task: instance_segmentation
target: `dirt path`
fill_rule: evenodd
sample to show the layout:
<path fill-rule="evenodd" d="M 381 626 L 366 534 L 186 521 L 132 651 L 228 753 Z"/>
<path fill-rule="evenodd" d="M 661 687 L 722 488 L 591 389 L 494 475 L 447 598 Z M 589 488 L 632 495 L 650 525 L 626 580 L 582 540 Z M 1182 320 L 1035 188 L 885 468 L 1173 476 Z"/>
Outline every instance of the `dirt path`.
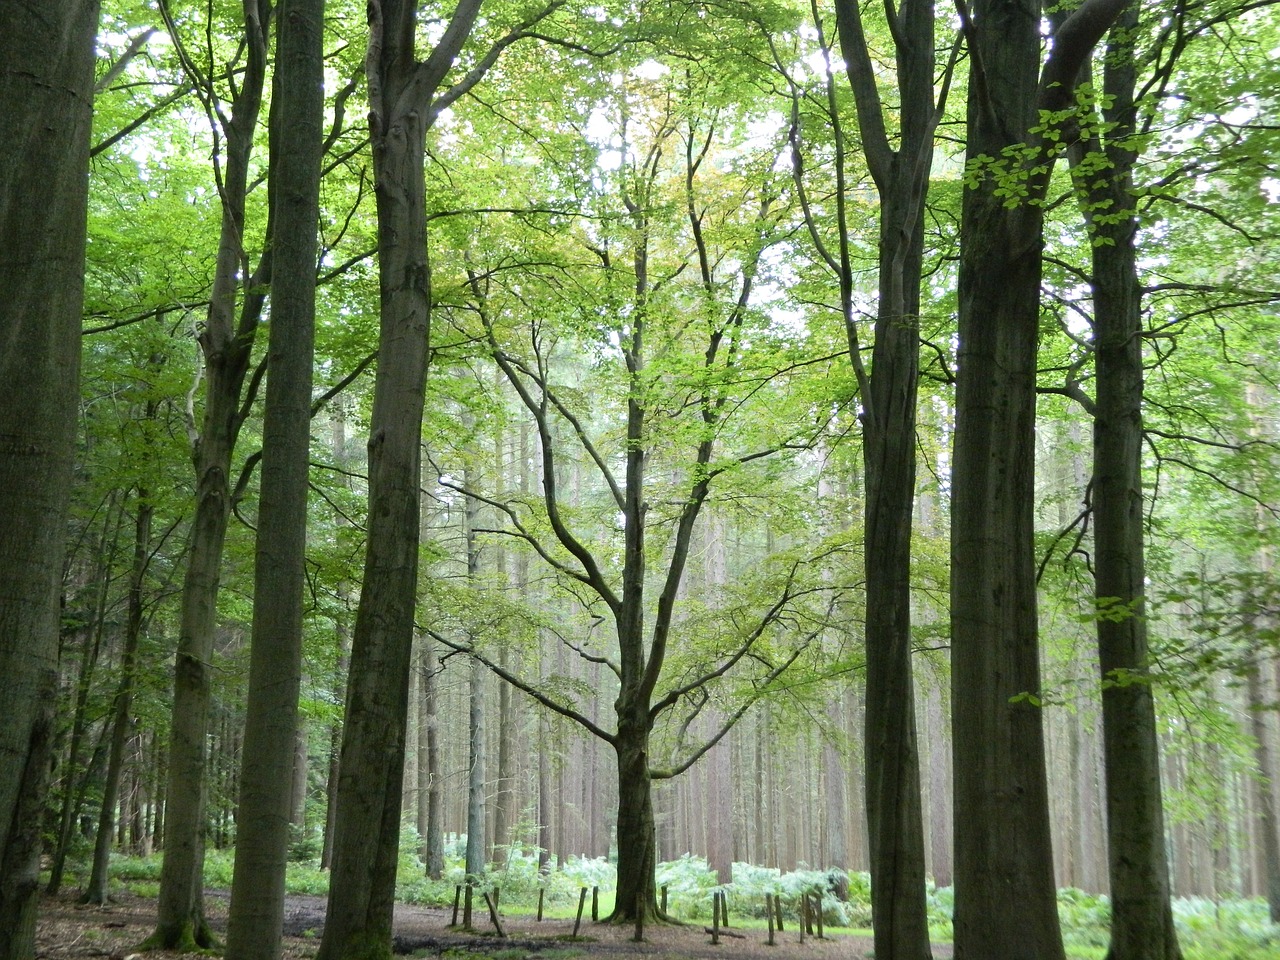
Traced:
<path fill-rule="evenodd" d="M 586 957 L 642 957 L 654 960 L 677 960 L 709 958 L 769 957 L 775 960 L 863 960 L 872 952 L 870 940 L 846 936 L 820 940 L 807 936 L 803 945 L 792 925 L 768 947 L 764 930 L 733 930 L 715 946 L 701 926 L 647 926 L 644 943 L 633 942 L 634 928 L 583 922 L 580 941 L 570 941 L 573 920 L 548 920 L 538 924 L 532 917 L 504 916 L 505 940 L 495 936 L 486 911 L 472 934 L 450 928 L 451 910 L 398 904 L 395 916 L 395 952 L 430 957 L 461 948 L 487 953 L 503 952 L 503 959 L 537 958 L 548 950 L 563 958 L 569 950 Z M 154 930 L 156 901 L 125 894 L 104 908 L 78 904 L 73 894 L 43 900 L 37 938 L 37 956 L 46 960 L 78 960 L 89 957 L 107 957 L 120 960 L 133 956 L 136 945 Z M 325 901 L 322 897 L 290 896 L 286 900 L 284 960 L 308 960 L 316 955 L 324 922 Z M 225 892 L 210 891 L 206 895 L 206 909 L 215 931 L 224 931 L 229 899 Z M 157 951 L 147 956 L 160 960 L 199 956 Z M 934 957 L 950 956 L 950 951 L 937 949 Z"/>

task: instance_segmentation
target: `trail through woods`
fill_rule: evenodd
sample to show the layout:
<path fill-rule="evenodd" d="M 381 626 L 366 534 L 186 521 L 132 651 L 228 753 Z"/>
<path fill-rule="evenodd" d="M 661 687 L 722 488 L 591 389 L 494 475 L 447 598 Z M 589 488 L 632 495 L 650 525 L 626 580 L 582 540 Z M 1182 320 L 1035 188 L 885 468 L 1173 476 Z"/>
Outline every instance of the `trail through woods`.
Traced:
<path fill-rule="evenodd" d="M 473 934 L 448 928 L 451 910 L 398 904 L 395 913 L 395 953 L 437 957 L 448 950 L 470 949 L 479 954 L 519 949 L 530 959 L 551 951 L 553 956 L 630 956 L 669 960 L 680 958 L 727 958 L 765 956 L 779 960 L 820 960 L 838 957 L 842 960 L 863 960 L 871 954 L 871 939 L 837 935 L 823 940 L 807 936 L 801 945 L 795 925 L 789 925 L 771 948 L 762 929 L 729 928 L 735 936 L 723 936 L 716 946 L 701 925 L 645 927 L 645 943 L 633 942 L 634 927 L 583 922 L 580 941 L 566 942 L 574 924 L 570 918 L 536 922 L 532 916 L 503 916 L 507 939 L 494 937 L 486 915 Z M 37 956 L 45 960 L 102 957 L 124 960 L 135 955 L 135 947 L 155 928 L 156 900 L 123 893 L 103 907 L 81 905 L 72 893 L 43 900 L 37 936 Z M 317 954 L 326 901 L 320 896 L 288 896 L 285 905 L 283 960 L 305 960 Z M 212 927 L 219 937 L 224 937 L 228 899 L 224 891 L 206 891 L 206 905 Z M 207 958 L 206 954 L 159 951 L 138 956 L 166 960 L 184 956 Z M 934 956 L 941 959 L 952 956 L 949 947 L 934 946 Z"/>

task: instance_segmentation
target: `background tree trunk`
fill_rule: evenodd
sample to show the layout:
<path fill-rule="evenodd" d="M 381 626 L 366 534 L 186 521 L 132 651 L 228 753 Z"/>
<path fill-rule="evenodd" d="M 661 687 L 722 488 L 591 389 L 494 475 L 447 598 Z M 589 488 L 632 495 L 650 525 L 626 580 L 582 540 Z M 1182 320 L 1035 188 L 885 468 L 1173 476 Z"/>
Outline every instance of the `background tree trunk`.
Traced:
<path fill-rule="evenodd" d="M 95 841 L 90 878 L 81 902 L 103 905 L 107 902 L 109 858 L 116 820 L 116 808 L 123 771 L 126 741 L 131 727 L 131 711 L 137 671 L 137 652 L 143 625 L 143 588 L 149 558 L 151 527 L 154 508 L 145 489 L 138 490 L 133 556 L 130 577 L 125 637 L 120 666 L 120 679 L 113 706 L 107 770 Z"/>

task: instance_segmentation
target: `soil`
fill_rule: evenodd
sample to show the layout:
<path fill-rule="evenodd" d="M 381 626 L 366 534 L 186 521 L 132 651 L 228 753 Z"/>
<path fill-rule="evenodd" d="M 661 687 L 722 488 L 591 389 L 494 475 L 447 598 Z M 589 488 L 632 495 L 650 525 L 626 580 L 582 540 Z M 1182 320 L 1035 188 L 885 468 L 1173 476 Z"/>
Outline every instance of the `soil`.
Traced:
<path fill-rule="evenodd" d="M 502 953 L 503 960 L 537 960 L 540 956 L 625 957 L 673 960 L 712 958 L 767 957 L 773 960 L 865 960 L 872 952 L 871 940 L 838 934 L 821 940 L 807 935 L 802 945 L 797 929 L 790 923 L 769 947 L 765 930 L 730 928 L 715 946 L 702 926 L 651 925 L 645 927 L 643 944 L 634 942 L 634 927 L 583 921 L 578 940 L 572 940 L 573 920 L 557 919 L 538 922 L 531 916 L 502 917 L 506 938 L 497 937 L 485 911 L 477 915 L 473 932 L 450 927 L 451 909 L 398 905 L 395 914 L 395 952 L 435 958 L 450 950 L 469 950 L 481 955 Z M 81 905 L 73 893 L 43 900 L 37 934 L 37 957 L 52 960 L 107 957 L 113 960 L 134 960 L 137 945 L 155 929 L 156 901 L 122 893 L 105 907 Z M 326 903 L 323 897 L 289 896 L 285 907 L 283 960 L 311 960 L 318 950 Z M 229 901 L 226 892 L 207 891 L 205 908 L 215 932 L 224 932 Z M 144 956 L 158 960 L 176 960 L 183 957 L 207 959 L 207 955 L 157 951 Z"/>

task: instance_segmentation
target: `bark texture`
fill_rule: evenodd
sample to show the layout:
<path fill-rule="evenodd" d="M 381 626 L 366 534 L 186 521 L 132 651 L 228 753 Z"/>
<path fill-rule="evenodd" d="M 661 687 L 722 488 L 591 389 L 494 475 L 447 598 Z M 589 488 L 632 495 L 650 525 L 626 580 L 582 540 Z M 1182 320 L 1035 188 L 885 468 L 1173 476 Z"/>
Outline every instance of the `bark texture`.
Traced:
<path fill-rule="evenodd" d="M 964 25 L 972 66 L 969 88 L 967 160 L 976 183 L 966 190 L 962 208 L 956 432 L 954 444 L 951 602 L 955 793 L 955 955 L 964 960 L 1051 960 L 1064 956 L 1057 914 L 1041 713 L 1033 533 L 1035 392 L 1044 196 L 1055 155 L 1048 129 L 1033 136 L 1043 110 L 1053 115 L 1071 105 L 1076 76 L 1091 50 L 1124 6 L 1124 0 L 1087 0 L 1055 33 L 1052 52 L 1041 73 L 1040 5 L 978 0 L 965 12 Z"/>
<path fill-rule="evenodd" d="M 1136 7 L 1129 7 L 1116 25 L 1106 59 L 1103 90 L 1111 98 L 1102 115 L 1110 125 L 1105 143 L 1091 145 L 1106 152 L 1108 175 L 1087 177 L 1085 212 L 1095 233 L 1092 261 L 1096 382 L 1093 441 L 1093 497 L 1098 650 L 1102 684 L 1103 739 L 1109 871 L 1112 918 L 1108 960 L 1177 960 L 1181 957 L 1171 908 L 1154 700 L 1149 674 L 1145 605 L 1144 500 L 1142 489 L 1143 421 L 1143 372 L 1141 293 L 1138 272 L 1132 170 L 1137 157 L 1127 143 L 1134 130 L 1134 93 L 1136 78 L 1133 41 L 1138 19 Z M 1105 210 L 1106 216 L 1093 218 L 1094 210 Z"/>
<path fill-rule="evenodd" d="M 280 6 L 271 127 L 270 195 L 274 253 L 267 379 L 256 547 L 252 645 L 237 819 L 237 845 L 225 954 L 231 960 L 275 960 L 280 954 L 286 861 L 293 813 L 294 769 L 297 764 L 297 723 L 302 657 L 302 634 L 314 330 L 317 240 L 323 108 L 323 0 L 283 0 Z"/>
<path fill-rule="evenodd" d="M 445 31 L 425 63 L 413 56 L 418 7 L 410 0 L 374 0 L 368 6 L 370 41 L 366 59 L 379 242 L 380 318 L 379 346 L 369 445 L 369 513 L 364 574 L 354 630 L 338 788 L 329 903 L 319 960 L 389 957 L 401 807 L 408 693 L 418 569 L 420 448 L 430 317 L 430 273 L 427 255 L 425 191 L 425 138 L 434 116 L 432 100 L 479 13 L 480 0 L 460 0 Z"/>
<path fill-rule="evenodd" d="M 907 0 L 893 16 L 900 104 L 901 137 L 897 150 L 891 149 L 885 130 L 875 78 L 856 0 L 836 4 L 841 46 L 858 107 L 864 152 L 880 197 L 877 310 L 871 371 L 864 376 L 864 464 L 867 497 L 865 546 L 867 671 L 865 728 L 866 794 L 876 956 L 917 960 L 931 956 L 927 922 L 923 822 L 911 655 L 911 541 L 915 486 L 920 291 L 923 253 L 923 202 L 928 183 L 935 126 L 933 4 L 927 0 Z M 860 346 L 851 297 L 846 297 L 845 316 L 854 371 L 861 373 Z"/>
<path fill-rule="evenodd" d="M 89 145 L 98 3 L 91 0 L 54 0 L 39 4 L 0 4 L 0 291 L 0 534 L 0 673 L 6 687 L 5 720 L 0 726 L 0 959 L 33 958 L 42 814 L 53 734 L 64 532 L 72 469 L 78 395 Z"/>
<path fill-rule="evenodd" d="M 262 101 L 271 10 L 268 0 L 244 3 L 246 60 L 229 121 L 223 126 L 225 164 L 222 175 L 220 235 L 213 287 L 200 345 L 205 365 L 206 388 L 204 414 L 193 449 L 196 501 L 183 586 L 174 685 L 165 806 L 166 826 L 156 932 L 146 945 L 167 948 L 212 947 L 215 942 L 202 910 L 207 754 L 216 609 L 222 557 L 231 505 L 230 475 L 232 456 L 242 422 L 241 399 L 263 298 L 260 291 L 269 280 L 269 259 L 265 257 L 252 277 L 246 278 L 239 317 L 236 312 L 246 254 L 243 244 L 249 164 Z"/>

